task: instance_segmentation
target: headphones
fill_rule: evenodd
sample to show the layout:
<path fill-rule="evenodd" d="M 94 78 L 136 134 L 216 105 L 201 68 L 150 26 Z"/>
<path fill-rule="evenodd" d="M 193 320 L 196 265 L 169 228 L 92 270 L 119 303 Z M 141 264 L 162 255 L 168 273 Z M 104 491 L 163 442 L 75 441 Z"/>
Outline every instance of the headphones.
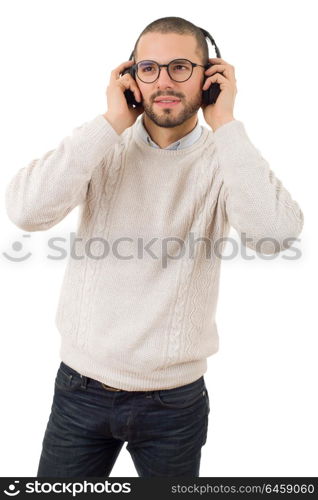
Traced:
<path fill-rule="evenodd" d="M 219 82 L 213 82 L 207 90 L 202 91 L 202 104 L 206 105 L 215 103 L 221 91 Z M 124 93 L 126 98 L 127 104 L 132 107 L 138 107 L 142 106 L 142 103 L 135 100 L 134 93 L 130 89 L 126 89 Z M 205 38 L 208 38 L 215 47 L 216 55 L 219 59 L 221 56 L 220 51 L 217 46 L 211 34 L 202 28 L 199 28 L 203 34 Z M 129 73 L 136 80 L 136 71 L 134 67 L 129 67 L 124 70 L 120 76 L 122 76 L 127 73 Z M 210 68 L 214 64 L 209 62 L 205 65 L 205 69 Z M 134 51 L 130 54 L 129 60 L 133 60 Z M 205 74 L 204 83 L 208 77 Z"/>

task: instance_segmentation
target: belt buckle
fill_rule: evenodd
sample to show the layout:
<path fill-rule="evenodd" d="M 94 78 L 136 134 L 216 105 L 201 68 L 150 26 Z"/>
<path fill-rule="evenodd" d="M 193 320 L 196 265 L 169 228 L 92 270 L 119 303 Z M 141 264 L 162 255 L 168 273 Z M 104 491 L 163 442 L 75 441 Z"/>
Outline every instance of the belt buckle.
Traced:
<path fill-rule="evenodd" d="M 104 388 L 111 391 L 117 391 L 115 392 L 121 391 L 121 390 L 107 385 L 103 383 L 101 383 Z"/>

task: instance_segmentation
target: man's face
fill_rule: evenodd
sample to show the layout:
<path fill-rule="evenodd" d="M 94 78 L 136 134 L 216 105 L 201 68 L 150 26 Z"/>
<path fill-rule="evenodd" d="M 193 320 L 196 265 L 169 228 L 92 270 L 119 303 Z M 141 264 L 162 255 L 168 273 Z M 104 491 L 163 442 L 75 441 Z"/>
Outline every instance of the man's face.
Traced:
<path fill-rule="evenodd" d="M 176 82 L 171 79 L 167 72 L 167 68 L 161 68 L 159 79 L 152 83 L 144 83 L 136 75 L 136 81 L 142 95 L 142 102 L 145 113 L 157 126 L 169 128 L 180 125 L 195 114 L 200 109 L 202 102 L 202 89 L 204 78 L 204 68 L 200 67 L 195 67 L 191 76 L 186 82 Z M 202 64 L 202 59 L 196 51 L 197 47 L 195 37 L 190 35 L 181 35 L 173 33 L 162 34 L 160 33 L 147 33 L 140 38 L 137 48 L 137 58 L 135 62 L 146 60 L 153 60 L 160 64 L 167 64 L 174 59 L 185 58 L 195 63 Z M 180 102 L 172 107 L 163 107 L 153 102 L 160 96 L 173 96 L 179 98 Z"/>

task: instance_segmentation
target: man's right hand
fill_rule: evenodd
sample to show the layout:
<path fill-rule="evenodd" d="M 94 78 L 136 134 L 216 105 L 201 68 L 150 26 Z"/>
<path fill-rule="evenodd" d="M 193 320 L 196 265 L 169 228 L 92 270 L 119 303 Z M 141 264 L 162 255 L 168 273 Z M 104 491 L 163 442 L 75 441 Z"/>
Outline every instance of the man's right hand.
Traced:
<path fill-rule="evenodd" d="M 133 125 L 138 117 L 144 111 L 143 106 L 135 108 L 128 106 L 124 92 L 128 89 L 132 91 L 134 94 L 136 101 L 141 102 L 142 96 L 135 79 L 130 74 L 126 74 L 120 77 L 120 74 L 129 66 L 133 65 L 134 61 L 130 60 L 123 63 L 113 70 L 111 73 L 110 81 L 106 91 L 108 108 L 106 113 L 103 115 L 119 135 L 127 128 Z"/>

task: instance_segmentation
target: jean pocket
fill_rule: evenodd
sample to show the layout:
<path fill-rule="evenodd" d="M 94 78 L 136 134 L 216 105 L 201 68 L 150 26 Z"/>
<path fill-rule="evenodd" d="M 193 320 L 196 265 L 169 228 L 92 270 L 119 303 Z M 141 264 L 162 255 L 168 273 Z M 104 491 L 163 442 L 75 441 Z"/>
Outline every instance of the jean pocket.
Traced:
<path fill-rule="evenodd" d="M 205 396 L 206 402 L 207 412 L 207 416 L 210 412 L 210 405 L 209 394 L 207 389 L 205 385 Z"/>
<path fill-rule="evenodd" d="M 58 389 L 66 391 L 74 391 L 80 388 L 82 384 L 82 376 L 76 371 L 67 365 L 66 366 L 62 361 L 57 373 L 55 381 L 55 385 Z"/>
<path fill-rule="evenodd" d="M 203 403 L 207 404 L 207 394 L 205 384 L 203 377 L 200 378 L 200 379 L 192 383 L 176 388 L 163 390 L 159 390 L 154 392 L 154 400 L 158 402 L 162 406 L 166 408 L 172 408 L 177 409 L 188 408 L 193 406 L 198 407 Z"/>

